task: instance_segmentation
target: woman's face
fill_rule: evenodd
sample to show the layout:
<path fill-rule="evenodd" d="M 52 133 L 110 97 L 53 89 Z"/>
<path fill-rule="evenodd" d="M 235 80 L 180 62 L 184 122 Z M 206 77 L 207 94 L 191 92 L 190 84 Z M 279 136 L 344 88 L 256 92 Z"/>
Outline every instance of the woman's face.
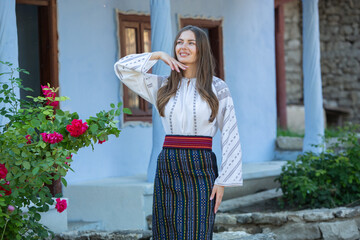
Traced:
<path fill-rule="evenodd" d="M 192 31 L 188 30 L 183 32 L 182 32 L 178 39 L 176 43 L 175 51 L 177 56 L 177 60 L 186 65 L 190 65 L 196 63 L 197 57 L 197 52 L 196 39 L 195 35 Z"/>

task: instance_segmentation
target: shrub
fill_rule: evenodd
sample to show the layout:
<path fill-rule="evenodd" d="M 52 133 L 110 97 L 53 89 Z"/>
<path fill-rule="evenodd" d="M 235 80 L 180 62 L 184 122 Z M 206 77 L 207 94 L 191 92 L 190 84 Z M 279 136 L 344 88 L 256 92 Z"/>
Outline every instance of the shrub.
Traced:
<path fill-rule="evenodd" d="M 299 156 L 296 161 L 289 161 L 283 166 L 281 175 L 277 179 L 283 192 L 282 204 L 288 204 L 288 206 L 317 208 L 320 207 L 334 207 L 353 203 L 360 198 L 360 147 L 358 131 L 360 129 L 358 125 L 347 125 L 342 131 L 341 137 L 338 138 L 338 143 L 319 154 L 307 152 Z"/>
<path fill-rule="evenodd" d="M 17 98 L 15 91 L 16 87 L 28 90 L 22 86 L 21 79 L 14 77 L 15 72 L 27 72 L 21 69 L 14 69 L 10 63 L 1 62 L 9 67 L 9 72 L 0 74 L 0 75 L 9 74 L 9 81 L 0 83 L 0 102 L 6 105 L 0 109 L 0 114 L 8 119 L 8 124 L 0 126 L 0 239 L 44 239 L 52 233 L 49 229 L 39 223 L 41 217 L 40 212 L 45 212 L 49 210 L 49 205 L 54 205 L 54 199 L 47 186 L 59 178 L 66 187 L 67 183 L 65 179 L 66 171 L 71 170 L 72 155 L 77 153 L 79 149 L 85 147 L 106 141 L 109 135 L 119 136 L 120 131 L 117 127 L 116 119 L 121 113 L 121 104 L 111 104 L 111 110 L 98 112 L 95 117 L 91 117 L 85 121 L 81 120 L 76 112 L 72 113 L 54 108 L 67 97 L 56 97 L 57 90 L 47 86 L 41 86 L 44 96 L 30 97 L 32 101 L 24 101 Z M 57 200 L 57 210 L 61 213 L 66 207 L 66 202 Z M 28 208 L 26 215 L 22 211 L 23 207 Z M 125 113 L 130 113 L 128 109 L 123 109 Z"/>

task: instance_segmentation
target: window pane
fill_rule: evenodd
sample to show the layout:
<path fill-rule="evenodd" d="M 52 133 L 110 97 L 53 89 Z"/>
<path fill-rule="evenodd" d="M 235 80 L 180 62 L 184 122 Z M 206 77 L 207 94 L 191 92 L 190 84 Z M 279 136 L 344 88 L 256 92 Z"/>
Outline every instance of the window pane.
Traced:
<path fill-rule="evenodd" d="M 145 28 L 144 33 L 144 52 L 151 52 L 151 32 L 150 30 L 146 30 Z"/>
<path fill-rule="evenodd" d="M 126 55 L 137 53 L 137 47 L 136 49 L 137 43 L 136 32 L 136 28 L 125 28 L 125 35 L 126 51 Z M 129 88 L 128 93 L 128 101 L 129 105 L 128 107 L 132 109 L 139 109 L 139 99 L 138 95 L 131 90 Z"/>
<path fill-rule="evenodd" d="M 126 40 L 125 38 L 126 46 L 126 55 L 133 54 L 133 53 L 137 53 L 136 42 L 137 41 L 136 36 L 136 29 L 134 28 L 125 28 L 125 34 Z"/>
<path fill-rule="evenodd" d="M 129 105 L 128 107 L 133 109 L 137 109 L 141 108 L 139 106 L 139 99 L 138 95 L 131 90 L 129 88 L 128 93 L 128 99 Z"/>

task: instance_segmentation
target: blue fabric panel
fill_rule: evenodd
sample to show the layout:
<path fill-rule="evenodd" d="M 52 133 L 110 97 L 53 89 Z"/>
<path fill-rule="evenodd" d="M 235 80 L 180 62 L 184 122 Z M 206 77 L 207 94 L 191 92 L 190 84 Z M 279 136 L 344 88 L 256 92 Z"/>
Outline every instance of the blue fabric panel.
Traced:
<path fill-rule="evenodd" d="M 305 121 L 305 135 L 303 149 L 304 152 L 308 151 L 319 152 L 323 149 L 312 146 L 314 144 L 321 144 L 323 140 L 324 130 L 323 102 L 322 93 L 322 87 L 320 63 L 320 47 L 319 24 L 318 0 L 303 0 L 303 58 L 304 90 Z"/>
<path fill-rule="evenodd" d="M 170 0 L 150 0 L 151 24 L 151 46 L 152 52 L 158 51 L 162 51 L 166 52 L 171 55 L 172 51 L 173 35 L 172 37 L 171 18 L 170 13 L 171 9 L 170 4 Z M 160 117 L 155 107 L 153 107 L 152 115 L 153 115 L 152 121 L 153 127 L 153 142 L 152 151 L 148 168 L 147 177 L 148 182 L 153 182 L 155 177 L 157 158 L 162 148 L 163 143 L 165 136 L 165 132 L 162 125 Z M 170 75 L 170 68 L 165 64 L 161 60 L 153 67 L 152 72 L 153 74 L 162 75 Z"/>
<path fill-rule="evenodd" d="M 18 51 L 17 30 L 16 21 L 15 4 L 15 0 L 1 0 L 0 3 L 0 60 L 6 62 L 14 63 L 13 67 L 18 67 Z M 0 78 L 0 82 L 7 82 L 10 75 L 2 75 Z M 9 68 L 4 66 L 5 65 L 0 64 L 0 73 L 9 71 Z M 8 120 L 0 115 L 0 125 L 5 124 Z M 19 89 L 16 89 L 16 93 L 18 97 L 20 96 Z M 5 106 L 1 102 L 0 104 L 0 109 Z M 18 77 L 18 73 L 15 73 L 14 77 Z"/>

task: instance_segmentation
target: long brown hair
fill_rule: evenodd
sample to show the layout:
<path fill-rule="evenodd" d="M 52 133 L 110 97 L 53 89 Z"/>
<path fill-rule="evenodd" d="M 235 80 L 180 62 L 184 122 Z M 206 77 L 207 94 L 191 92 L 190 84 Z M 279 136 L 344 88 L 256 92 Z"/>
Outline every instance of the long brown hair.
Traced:
<path fill-rule="evenodd" d="M 209 42 L 208 38 L 205 32 L 201 29 L 195 26 L 189 25 L 180 30 L 177 35 L 174 42 L 174 57 L 177 61 L 176 48 L 177 41 L 180 36 L 182 32 L 190 30 L 194 33 L 196 39 L 197 55 L 196 88 L 200 95 L 209 105 L 212 111 L 208 122 L 213 122 L 218 112 L 219 102 L 216 96 L 212 90 L 212 81 L 214 73 L 214 61 Z M 175 95 L 178 87 L 179 82 L 183 76 L 183 73 L 181 69 L 180 73 L 176 71 L 171 71 L 168 81 L 168 83 L 159 89 L 157 95 L 157 100 L 156 104 L 161 117 L 164 117 L 164 110 L 166 105 L 171 97 Z"/>

